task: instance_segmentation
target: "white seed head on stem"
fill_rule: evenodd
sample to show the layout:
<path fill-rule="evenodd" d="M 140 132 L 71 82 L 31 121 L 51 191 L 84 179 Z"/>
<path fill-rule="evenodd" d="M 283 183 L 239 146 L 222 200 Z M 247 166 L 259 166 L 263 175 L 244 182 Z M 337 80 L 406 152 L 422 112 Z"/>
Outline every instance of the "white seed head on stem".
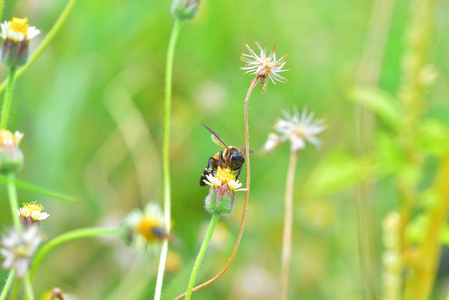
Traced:
<path fill-rule="evenodd" d="M 281 142 L 290 141 L 291 147 L 291 152 L 298 152 L 306 148 L 306 142 L 313 144 L 316 148 L 320 148 L 321 141 L 315 136 L 324 131 L 326 127 L 323 119 L 314 119 L 314 113 L 309 113 L 304 109 L 300 116 L 296 108 L 291 115 L 285 111 L 284 115 L 284 119 L 280 119 L 275 123 L 274 128 L 279 135 L 274 133 L 270 133 L 262 151 L 267 152 L 274 150 Z"/>
<path fill-rule="evenodd" d="M 245 74 L 255 75 L 255 80 L 260 80 L 260 90 L 262 94 L 266 91 L 268 84 L 268 78 L 276 85 L 276 81 L 281 82 L 288 81 L 278 73 L 284 72 L 289 70 L 282 69 L 287 61 L 287 54 L 278 59 L 276 59 L 275 49 L 276 51 L 276 45 L 274 45 L 269 55 L 267 51 L 268 39 L 263 49 L 258 42 L 255 42 L 261 53 L 258 55 L 246 44 L 249 54 L 242 53 L 241 60 L 246 63 L 245 67 L 240 68 L 246 71 Z"/>
<path fill-rule="evenodd" d="M 9 234 L 2 237 L 2 248 L 0 249 L 0 253 L 4 258 L 2 266 L 5 269 L 10 270 L 14 268 L 18 277 L 23 277 L 29 269 L 32 257 L 35 253 L 42 240 L 42 237 L 37 226 L 34 225 L 20 231 L 11 231 Z"/>

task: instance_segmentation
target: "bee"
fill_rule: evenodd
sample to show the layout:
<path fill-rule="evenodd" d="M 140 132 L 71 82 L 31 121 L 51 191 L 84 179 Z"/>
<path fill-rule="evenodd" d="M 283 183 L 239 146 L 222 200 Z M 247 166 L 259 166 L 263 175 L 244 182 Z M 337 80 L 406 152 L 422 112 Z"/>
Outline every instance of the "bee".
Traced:
<path fill-rule="evenodd" d="M 206 180 L 208 175 L 216 176 L 214 175 L 218 167 L 225 168 L 230 168 L 234 175 L 236 180 L 240 174 L 243 165 L 245 161 L 243 154 L 246 152 L 242 149 L 232 146 L 228 146 L 220 136 L 214 131 L 205 124 L 201 123 L 204 127 L 212 133 L 211 137 L 213 142 L 218 145 L 227 148 L 223 151 L 218 152 L 214 157 L 209 158 L 207 166 L 203 172 L 199 182 L 200 186 L 205 186 L 204 180 Z"/>

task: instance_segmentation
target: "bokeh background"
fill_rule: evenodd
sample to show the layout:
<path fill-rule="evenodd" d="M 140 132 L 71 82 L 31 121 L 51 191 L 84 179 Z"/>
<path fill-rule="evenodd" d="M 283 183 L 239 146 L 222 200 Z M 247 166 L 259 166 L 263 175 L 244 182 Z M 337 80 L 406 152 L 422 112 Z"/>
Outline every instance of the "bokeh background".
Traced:
<path fill-rule="evenodd" d="M 362 299 L 357 243 L 354 193 L 352 186 L 357 180 L 352 174 L 365 171 L 350 163 L 355 149 L 355 105 L 348 100 L 348 93 L 357 82 L 357 72 L 366 38 L 374 1 L 234 0 L 204 0 L 194 21 L 184 23 L 176 50 L 174 71 L 171 158 L 174 239 L 171 245 L 163 299 L 172 299 L 185 290 L 192 266 L 210 217 L 202 207 L 208 188 L 200 188 L 197 183 L 209 157 L 219 151 L 200 122 L 207 124 L 220 134 L 229 145 L 244 145 L 243 107 L 250 77 L 242 75 L 240 53 L 246 52 L 245 43 L 255 47 L 253 41 L 276 43 L 278 56 L 289 53 L 287 82 L 269 86 L 266 94 L 254 93 L 250 101 L 250 146 L 253 150 L 251 192 L 248 217 L 240 249 L 231 268 L 218 282 L 194 295 L 194 299 L 277 299 L 279 286 L 285 182 L 290 147 L 285 144 L 265 156 L 258 155 L 272 126 L 283 110 L 307 108 L 326 120 L 328 128 L 320 137 L 323 141 L 321 151 L 309 146 L 298 159 L 295 193 L 294 243 L 289 299 Z M 69 230 L 92 226 L 115 226 L 135 207 L 142 207 L 149 201 L 162 202 L 162 183 L 161 162 L 163 119 L 163 97 L 166 49 L 173 22 L 170 12 L 171 1 L 87 1 L 79 0 L 64 26 L 41 57 L 16 83 L 9 127 L 25 132 L 25 137 L 21 145 L 26 157 L 26 165 L 18 175 L 20 179 L 82 199 L 82 204 L 74 205 L 19 190 L 20 202 L 40 201 L 51 216 L 41 225 L 48 238 Z M 151 299 L 154 289 L 158 257 L 155 253 L 139 259 L 118 239 L 79 240 L 56 248 L 47 256 L 37 271 L 34 286 L 37 294 L 41 295 L 57 286 L 81 299 Z M 449 78 L 448 1 L 442 1 L 437 7 L 437 24 L 431 56 L 439 72 L 439 78 L 427 97 L 426 113 L 449 124 Z M 396 0 L 383 60 L 379 87 L 395 96 L 400 82 L 401 57 L 404 51 L 404 36 L 410 16 L 409 1 Z M 221 220 L 200 271 L 198 283 L 210 278 L 224 266 L 233 248 L 239 228 L 244 198 L 242 193 L 237 195 L 237 206 L 232 215 Z M 67 3 L 60 0 L 7 0 L 3 18 L 26 17 L 44 33 L 31 42 L 34 48 L 50 28 Z M 375 208 L 377 239 L 376 252 L 379 258 L 381 248 L 380 223 L 385 214 L 398 205 L 393 179 L 385 177 L 378 181 Z M 305 197 L 310 186 L 342 177 L 333 188 L 317 197 Z M 3 190 L 1 196 L 0 225 L 3 231 L 12 223 Z M 435 292 L 435 299 L 441 299 L 448 289 L 442 277 Z M 433 173 L 436 165 L 429 165 L 427 172 Z M 6 69 L 1 67 L 0 74 L 6 78 Z"/>

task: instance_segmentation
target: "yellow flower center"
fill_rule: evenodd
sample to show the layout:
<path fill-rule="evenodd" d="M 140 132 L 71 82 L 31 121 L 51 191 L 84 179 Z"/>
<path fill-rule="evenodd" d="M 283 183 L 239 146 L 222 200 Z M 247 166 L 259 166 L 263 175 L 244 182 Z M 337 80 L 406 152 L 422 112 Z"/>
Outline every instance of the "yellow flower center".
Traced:
<path fill-rule="evenodd" d="M 8 29 L 13 31 L 22 33 L 25 37 L 26 38 L 27 38 L 28 28 L 28 18 L 21 18 L 13 17 L 12 21 L 10 22 L 9 27 Z"/>
<path fill-rule="evenodd" d="M 235 177 L 230 168 L 227 168 L 223 169 L 220 167 L 218 167 L 215 173 L 215 177 L 220 181 L 222 185 L 227 183 L 232 180 L 236 181 Z"/>
<path fill-rule="evenodd" d="M 147 218 L 149 217 L 142 219 L 142 221 L 137 225 L 137 229 L 140 234 L 147 240 L 150 242 L 154 242 L 160 238 L 159 234 L 158 236 L 153 230 L 153 229 L 161 227 L 161 224 L 160 224 L 158 219 L 154 218 Z"/>
<path fill-rule="evenodd" d="M 8 130 L 4 129 L 0 129 L 0 146 L 11 145 L 18 145 L 22 137 L 16 136 L 13 134 Z"/>
<path fill-rule="evenodd" d="M 31 215 L 34 211 L 38 211 L 39 213 L 44 209 L 43 205 L 39 204 L 35 203 L 37 202 L 32 202 L 30 203 L 24 203 L 23 206 L 24 209 L 28 209 Z"/>

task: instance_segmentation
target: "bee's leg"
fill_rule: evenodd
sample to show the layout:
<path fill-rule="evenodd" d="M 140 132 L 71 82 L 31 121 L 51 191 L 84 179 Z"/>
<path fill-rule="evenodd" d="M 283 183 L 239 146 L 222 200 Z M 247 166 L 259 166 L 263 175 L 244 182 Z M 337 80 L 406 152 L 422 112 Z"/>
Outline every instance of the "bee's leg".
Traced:
<path fill-rule="evenodd" d="M 216 164 L 218 160 L 213 157 L 210 157 L 208 161 L 208 164 L 204 171 L 200 179 L 199 185 L 201 186 L 205 186 L 207 184 L 203 181 L 207 179 L 207 175 L 210 175 L 215 176 L 214 163 Z"/>
<path fill-rule="evenodd" d="M 219 156 L 219 163 L 218 163 L 221 168 L 223 168 L 223 163 L 225 160 L 223 156 L 223 151 L 220 151 Z"/>
<path fill-rule="evenodd" d="M 236 181 L 237 180 L 241 172 L 241 170 L 240 168 L 235 176 Z"/>
<path fill-rule="evenodd" d="M 215 172 L 214 163 L 217 163 L 217 159 L 213 157 L 210 157 L 208 161 L 208 165 L 207 168 L 208 172 L 212 174 L 214 176 L 215 176 Z"/>

